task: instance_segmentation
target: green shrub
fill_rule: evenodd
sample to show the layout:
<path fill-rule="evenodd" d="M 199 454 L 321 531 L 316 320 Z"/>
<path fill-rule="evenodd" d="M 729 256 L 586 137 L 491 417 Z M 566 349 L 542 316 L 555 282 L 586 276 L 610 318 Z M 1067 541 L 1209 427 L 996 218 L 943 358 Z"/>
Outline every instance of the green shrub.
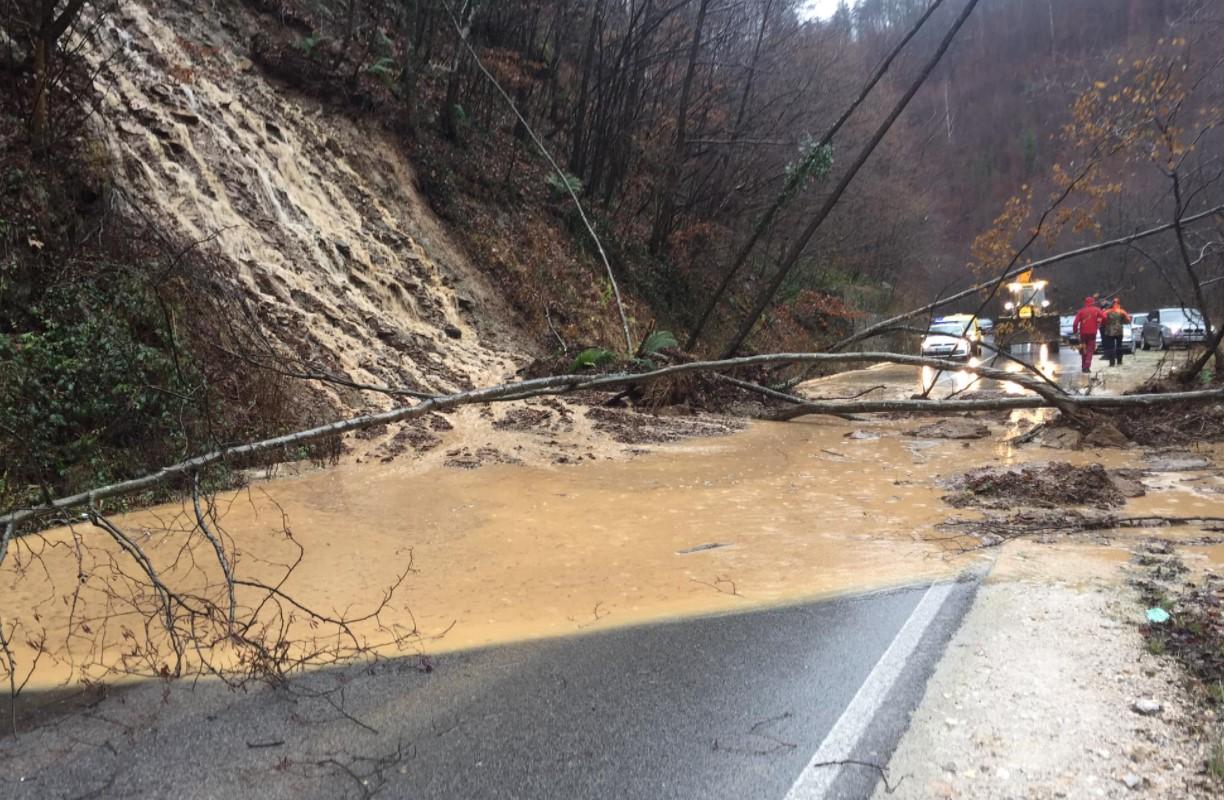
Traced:
<path fill-rule="evenodd" d="M 320 34 L 315 34 L 300 39 L 294 42 L 294 47 L 300 50 L 307 56 L 311 56 L 317 47 L 325 41 L 327 37 Z"/>
<path fill-rule="evenodd" d="M 156 297 L 144 282 L 115 269 L 88 282 L 70 282 L 52 287 L 26 311 L 30 321 L 19 331 L 0 334 L 0 462 L 5 463 L 8 490 L 22 494 L 39 485 L 58 491 L 76 489 L 131 476 L 185 451 L 188 434 L 184 421 L 201 418 L 200 382 L 189 357 L 180 352 L 177 357 Z"/>
<path fill-rule="evenodd" d="M 550 172 L 546 177 L 545 181 L 552 191 L 555 199 L 568 198 L 571 191 L 575 196 L 583 191 L 583 184 L 580 178 L 567 172 L 564 179 L 554 172 Z"/>
<path fill-rule="evenodd" d="M 576 372 L 608 365 L 616 361 L 616 354 L 600 347 L 593 347 L 581 351 L 575 358 L 571 366 L 571 371 Z"/>
<path fill-rule="evenodd" d="M 639 347 L 638 354 L 641 357 L 646 357 L 654 355 L 664 349 L 675 348 L 679 346 L 677 339 L 671 332 L 663 330 L 656 330 L 649 334 Z"/>

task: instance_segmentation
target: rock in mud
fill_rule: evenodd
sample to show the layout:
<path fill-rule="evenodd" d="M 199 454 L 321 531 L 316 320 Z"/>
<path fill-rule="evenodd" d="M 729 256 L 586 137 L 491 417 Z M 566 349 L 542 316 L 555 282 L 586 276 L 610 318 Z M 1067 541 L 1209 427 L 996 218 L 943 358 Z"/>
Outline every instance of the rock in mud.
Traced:
<path fill-rule="evenodd" d="M 1126 469 L 1112 470 L 1110 475 L 1115 485 L 1123 496 L 1127 498 L 1141 497 L 1146 495 L 1146 489 L 1141 479 L 1145 473 L 1140 470 Z"/>
<path fill-rule="evenodd" d="M 1102 422 L 1093 428 L 1083 439 L 1083 444 L 1094 447 L 1111 447 L 1120 448 L 1129 445 L 1130 441 L 1116 426 L 1109 422 Z"/>
<path fill-rule="evenodd" d="M 1137 713 L 1143 716 L 1153 716 L 1159 714 L 1163 711 L 1163 705 L 1154 699 L 1148 698 L 1140 698 L 1132 704 L 1132 710 Z"/>
<path fill-rule="evenodd" d="M 1200 470 L 1209 468 L 1213 465 L 1210 460 L 1201 456 L 1197 456 L 1163 453 L 1165 454 L 1152 454 L 1147 457 L 1148 464 L 1153 471 L 1160 472 L 1176 472 Z"/>
<path fill-rule="evenodd" d="M 969 419 L 961 419 L 949 418 L 923 426 L 915 430 L 906 432 L 906 435 L 922 438 L 933 439 L 967 440 L 984 438 L 990 435 L 990 428 L 984 423 Z"/>
<path fill-rule="evenodd" d="M 1037 440 L 1041 446 L 1056 449 L 1079 449 L 1083 442 L 1083 434 L 1069 427 L 1048 428 L 1040 433 Z"/>

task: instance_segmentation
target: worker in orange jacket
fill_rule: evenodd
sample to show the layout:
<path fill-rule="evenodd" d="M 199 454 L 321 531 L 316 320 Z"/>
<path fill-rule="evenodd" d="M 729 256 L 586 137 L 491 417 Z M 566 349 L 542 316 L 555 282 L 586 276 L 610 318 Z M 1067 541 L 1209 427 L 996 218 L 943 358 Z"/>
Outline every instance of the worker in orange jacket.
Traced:
<path fill-rule="evenodd" d="M 1119 298 L 1114 298 L 1112 306 L 1105 311 L 1104 317 L 1101 327 L 1101 336 L 1104 355 L 1110 366 L 1121 365 L 1123 358 L 1122 340 L 1125 326 L 1131 324 L 1131 317 L 1120 304 Z"/>

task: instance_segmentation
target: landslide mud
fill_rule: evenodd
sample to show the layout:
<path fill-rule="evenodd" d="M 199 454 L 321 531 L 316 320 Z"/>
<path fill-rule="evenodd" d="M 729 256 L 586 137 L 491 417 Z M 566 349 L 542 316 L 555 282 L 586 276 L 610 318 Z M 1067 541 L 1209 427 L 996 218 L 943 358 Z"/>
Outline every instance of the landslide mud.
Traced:
<path fill-rule="evenodd" d="M 913 438 L 914 420 L 855 423 L 812 418 L 785 424 L 757 423 L 738 435 L 666 445 L 631 460 L 585 460 L 582 466 L 488 465 L 472 470 L 445 467 L 443 446 L 429 453 L 440 460 L 427 469 L 412 460 L 370 461 L 270 482 L 218 497 L 218 525 L 239 551 L 238 573 L 273 582 L 301 544 L 306 555 L 283 589 L 313 609 L 359 613 L 376 603 L 401 570 L 414 567 L 382 616 L 384 625 L 402 635 L 402 651 L 428 653 L 537 637 L 563 635 L 684 615 L 721 612 L 950 576 L 988 554 L 950 555 L 965 549 L 937 526 L 955 512 L 942 501 L 941 476 L 958 475 L 971 465 L 1040 462 L 1048 451 L 1002 447 L 995 438 L 966 441 Z M 82 568 L 90 574 L 109 574 L 116 555 L 90 526 L 51 531 L 38 540 L 42 561 L 11 558 L 0 578 L 0 589 L 28 623 L 37 611 L 50 643 L 73 657 L 46 662 L 37 680 L 56 684 L 79 679 L 82 664 L 91 660 L 90 676 L 121 652 L 121 626 L 136 620 L 95 592 L 84 597 L 70 624 L 64 600 L 78 573 L 73 535 L 101 548 Z M 118 520 L 160 564 L 176 565 L 165 577 L 190 582 L 208 553 L 185 559 L 179 549 L 190 519 L 182 506 L 172 505 L 124 516 Z M 1224 515 L 1224 499 L 1199 482 L 1188 483 L 1162 502 L 1206 503 Z M 1125 466 L 1127 455 L 1115 450 L 1060 453 L 1069 463 Z M 502 452 L 514 452 L 512 436 L 529 437 L 534 433 L 500 431 Z M 1127 501 L 1158 508 L 1151 496 Z M 110 614 L 110 627 L 103 632 L 96 623 Z M 100 640 L 110 649 L 88 653 Z"/>
<path fill-rule="evenodd" d="M 866 590 L 950 574 L 961 566 L 944 560 L 940 544 L 922 539 L 946 513 L 928 473 L 963 458 L 960 445 L 938 442 L 915 457 L 895 424 L 871 425 L 877 439 L 851 440 L 842 424 L 814 421 L 779 425 L 760 424 L 737 436 L 679 444 L 627 461 L 594 461 L 579 467 L 489 466 L 469 471 L 442 467 L 421 471 L 410 464 L 369 462 L 261 484 L 218 498 L 219 526 L 239 550 L 238 572 L 271 582 L 294 553 L 286 529 L 306 554 L 283 590 L 316 610 L 361 609 L 373 603 L 410 561 L 414 568 L 383 616 L 383 623 L 420 634 L 406 641 L 410 651 L 433 652 L 533 637 L 559 635 L 680 615 L 724 611 L 842 592 Z M 88 525 L 48 532 L 40 541 L 41 562 L 11 558 L 0 578 L 8 608 L 39 613 L 51 643 L 76 654 L 58 665 L 49 661 L 39 680 L 61 682 L 82 677 L 74 671 L 93 656 L 82 649 L 97 641 L 107 606 L 99 593 L 84 597 L 70 627 L 66 607 L 56 599 L 72 588 L 78 567 L 72 545 L 75 535 L 99 546 L 103 554 L 84 565 L 88 571 L 108 569 L 112 552 Z M 183 563 L 178 551 L 189 517 L 174 505 L 128 515 L 118 521 L 160 564 Z M 112 605 L 111 645 L 122 641 L 120 626 L 136 620 Z M 191 580 L 190 572 L 169 572 L 166 579 Z M 192 563 L 208 563 L 202 552 Z"/>

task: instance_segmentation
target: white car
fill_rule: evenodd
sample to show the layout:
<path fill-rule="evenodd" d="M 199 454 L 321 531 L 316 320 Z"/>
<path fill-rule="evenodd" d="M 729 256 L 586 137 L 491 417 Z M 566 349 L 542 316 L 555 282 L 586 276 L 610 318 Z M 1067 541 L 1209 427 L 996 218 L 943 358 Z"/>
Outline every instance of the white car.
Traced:
<path fill-rule="evenodd" d="M 1132 315 L 1131 322 L 1131 328 L 1132 340 L 1137 340 L 1141 339 L 1143 327 L 1148 317 L 1148 313 L 1138 313 Z"/>
<path fill-rule="evenodd" d="M 980 354 L 981 348 L 982 334 L 976 319 L 969 315 L 957 315 L 935 319 L 921 342 L 920 352 L 924 356 L 953 359 L 966 359 Z"/>

